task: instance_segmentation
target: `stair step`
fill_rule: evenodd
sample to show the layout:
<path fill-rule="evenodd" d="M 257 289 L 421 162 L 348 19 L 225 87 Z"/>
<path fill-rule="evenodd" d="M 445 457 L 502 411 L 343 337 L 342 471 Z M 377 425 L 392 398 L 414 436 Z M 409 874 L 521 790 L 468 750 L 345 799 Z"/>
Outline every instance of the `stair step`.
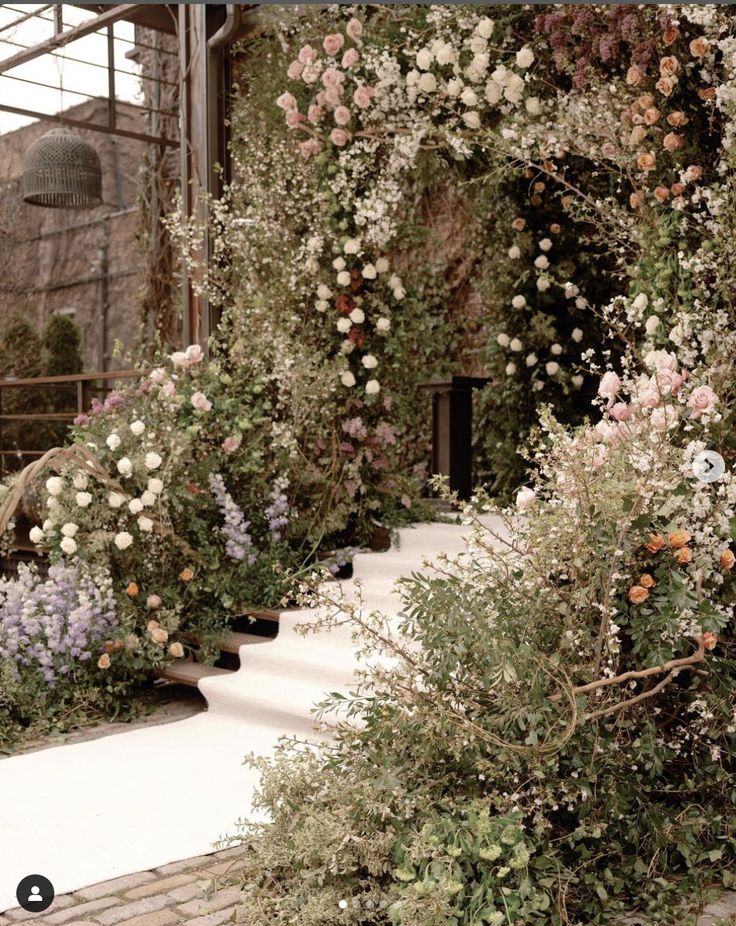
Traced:
<path fill-rule="evenodd" d="M 280 619 L 280 612 L 270 609 L 255 609 L 253 610 L 248 610 L 243 612 L 243 616 L 251 617 L 260 620 L 269 621 L 278 623 Z"/>
<path fill-rule="evenodd" d="M 247 645 L 260 644 L 270 642 L 271 638 L 264 636 L 255 634 L 238 632 L 231 632 L 228 636 L 220 645 L 220 650 L 223 652 L 238 654 L 241 646 Z"/>
<path fill-rule="evenodd" d="M 193 687 L 197 687 L 199 681 L 203 678 L 219 675 L 232 675 L 231 670 L 206 665 L 182 659 L 174 661 L 164 669 L 155 671 L 156 677 L 163 680 Z"/>

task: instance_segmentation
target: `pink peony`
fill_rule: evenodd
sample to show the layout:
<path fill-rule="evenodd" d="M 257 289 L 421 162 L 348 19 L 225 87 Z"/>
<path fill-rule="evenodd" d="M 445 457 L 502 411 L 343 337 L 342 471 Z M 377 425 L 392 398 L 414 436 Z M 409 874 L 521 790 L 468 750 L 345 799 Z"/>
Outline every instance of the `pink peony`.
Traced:
<path fill-rule="evenodd" d="M 338 84 L 327 88 L 324 92 L 324 99 L 326 104 L 333 107 L 340 105 L 343 95 L 343 90 L 342 86 Z"/>
<path fill-rule="evenodd" d="M 718 402 L 718 398 L 713 390 L 708 385 L 702 385 L 693 390 L 687 401 L 688 406 L 692 409 L 690 418 L 698 418 L 703 414 L 710 413 Z"/>
<path fill-rule="evenodd" d="M 373 94 L 372 88 L 361 85 L 356 88 L 353 95 L 353 100 L 356 106 L 362 109 L 366 108 L 370 105 Z"/>
<path fill-rule="evenodd" d="M 304 159 L 308 159 L 310 156 L 318 154 L 320 150 L 320 146 L 318 140 L 315 138 L 311 138 L 299 144 L 300 153 Z"/>
<path fill-rule="evenodd" d="M 298 60 L 304 65 L 311 64 L 315 62 L 317 58 L 317 51 L 311 46 L 307 44 L 300 49 L 297 56 Z"/>
<path fill-rule="evenodd" d="M 330 141 L 336 146 L 342 147 L 350 141 L 352 137 L 351 133 L 345 129 L 341 128 L 334 128 L 330 134 Z"/>
<path fill-rule="evenodd" d="M 624 422 L 631 416 L 632 412 L 631 408 L 625 402 L 618 402 L 611 407 L 610 412 L 611 416 L 618 422 Z"/>
<path fill-rule="evenodd" d="M 237 451 L 241 445 L 241 437 L 236 435 L 231 435 L 224 439 L 222 446 L 223 450 L 228 454 Z"/>
<path fill-rule="evenodd" d="M 334 33 L 326 36 L 323 41 L 323 47 L 327 55 L 334 57 L 341 50 L 344 45 L 345 40 L 343 35 L 340 33 Z"/>
<path fill-rule="evenodd" d="M 346 31 L 348 35 L 353 41 L 357 41 L 362 36 L 363 30 L 363 25 L 357 18 L 351 18 L 346 27 Z"/>
<path fill-rule="evenodd" d="M 288 92 L 285 92 L 277 98 L 276 103 L 278 107 L 286 111 L 296 110 L 297 104 L 296 100 L 292 94 Z"/>
<path fill-rule="evenodd" d="M 344 126 L 350 122 L 351 118 L 350 111 L 344 106 L 338 106 L 334 112 L 334 118 L 337 125 Z"/>
<path fill-rule="evenodd" d="M 307 114 L 307 120 L 313 124 L 317 124 L 321 119 L 323 115 L 323 111 L 321 107 L 313 104 L 309 106 Z"/>
<path fill-rule="evenodd" d="M 615 372 L 609 371 L 604 374 L 601 380 L 598 390 L 598 394 L 603 397 L 608 399 L 610 404 L 621 387 L 621 380 Z"/>
<path fill-rule="evenodd" d="M 291 128 L 297 125 L 305 119 L 304 115 L 295 110 L 291 110 L 286 113 L 286 122 Z"/>
<path fill-rule="evenodd" d="M 196 391 L 191 397 L 191 404 L 195 410 L 206 412 L 212 409 L 212 404 L 201 391 Z"/>
<path fill-rule="evenodd" d="M 327 88 L 342 84 L 345 76 L 342 72 L 335 68 L 327 68 L 323 73 L 321 78 L 324 87 Z"/>
<path fill-rule="evenodd" d="M 290 63 L 287 69 L 287 76 L 294 81 L 300 77 L 304 69 L 304 63 L 296 59 Z"/>
<path fill-rule="evenodd" d="M 356 49 L 350 48 L 344 53 L 341 64 L 343 68 L 349 68 L 358 63 L 360 56 Z"/>

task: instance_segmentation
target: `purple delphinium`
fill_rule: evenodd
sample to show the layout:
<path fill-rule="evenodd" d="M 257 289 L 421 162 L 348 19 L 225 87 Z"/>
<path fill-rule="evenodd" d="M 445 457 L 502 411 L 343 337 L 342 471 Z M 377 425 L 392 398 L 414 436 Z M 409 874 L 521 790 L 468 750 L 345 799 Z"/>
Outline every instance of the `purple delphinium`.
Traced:
<path fill-rule="evenodd" d="M 289 521 L 289 504 L 285 492 L 289 482 L 287 477 L 279 477 L 275 481 L 270 494 L 271 503 L 267 508 L 265 513 L 268 520 L 272 541 L 277 542 L 282 539 L 282 531 Z"/>
<path fill-rule="evenodd" d="M 50 687 L 54 686 L 58 677 L 70 673 L 76 662 L 86 662 L 99 650 L 101 643 L 113 635 L 117 627 L 115 604 L 109 577 L 92 576 L 82 571 L 79 566 L 52 565 L 45 580 L 33 567 L 20 564 L 17 577 L 0 579 L 0 658 L 14 663 L 18 673 L 23 669 L 39 672 Z"/>
<path fill-rule="evenodd" d="M 221 530 L 226 539 L 225 550 L 230 557 L 237 560 L 245 560 L 249 565 L 253 565 L 257 558 L 253 551 L 252 539 L 248 531 L 251 523 L 246 520 L 243 512 L 235 502 L 225 486 L 223 478 L 219 473 L 212 473 L 209 478 L 210 487 L 217 504 L 223 517 L 224 524 Z"/>

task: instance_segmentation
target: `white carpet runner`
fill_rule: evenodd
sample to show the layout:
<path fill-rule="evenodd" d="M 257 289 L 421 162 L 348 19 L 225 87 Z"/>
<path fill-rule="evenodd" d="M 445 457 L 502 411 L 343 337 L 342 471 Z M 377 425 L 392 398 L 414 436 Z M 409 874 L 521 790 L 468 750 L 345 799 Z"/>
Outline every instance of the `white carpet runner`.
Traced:
<path fill-rule="evenodd" d="M 282 615 L 277 639 L 241 648 L 241 669 L 229 676 L 214 676 L 199 683 L 210 709 L 189 719 L 0 760 L 0 912 L 16 906 L 15 885 L 28 874 L 41 874 L 52 880 L 57 894 L 211 851 L 214 841 L 233 830 L 235 821 L 247 816 L 257 773 L 242 764 L 246 753 L 269 755 L 281 735 L 310 735 L 312 728 L 311 708 L 328 691 L 347 690 L 357 661 L 348 628 L 301 636 L 293 628 L 315 617 L 311 611 L 287 611 Z M 423 561 L 441 553 L 460 553 L 466 529 L 455 525 L 429 524 L 401 530 L 399 547 L 385 553 L 358 554 L 355 561 L 355 578 L 361 582 L 366 607 L 396 615 L 401 603 L 392 589 L 396 578 L 421 569 Z M 341 583 L 348 594 L 353 583 Z"/>

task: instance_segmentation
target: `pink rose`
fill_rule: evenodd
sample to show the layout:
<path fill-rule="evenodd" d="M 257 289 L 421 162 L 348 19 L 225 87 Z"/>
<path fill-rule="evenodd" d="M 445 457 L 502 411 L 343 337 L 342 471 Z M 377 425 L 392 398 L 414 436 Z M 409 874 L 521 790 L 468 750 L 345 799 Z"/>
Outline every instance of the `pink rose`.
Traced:
<path fill-rule="evenodd" d="M 322 108 L 318 105 L 313 105 L 309 106 L 307 114 L 307 120 L 313 124 L 317 124 L 321 120 L 323 113 Z"/>
<path fill-rule="evenodd" d="M 303 62 L 296 59 L 290 63 L 287 69 L 287 75 L 290 79 L 295 80 L 301 76 L 305 66 Z"/>
<path fill-rule="evenodd" d="M 189 364 L 189 362 L 185 352 L 181 351 L 177 351 L 171 354 L 171 361 L 174 367 L 179 368 L 186 368 Z"/>
<path fill-rule="evenodd" d="M 285 92 L 278 97 L 276 101 L 277 106 L 288 112 L 297 108 L 297 104 L 296 100 L 292 94 L 288 92 Z"/>
<path fill-rule="evenodd" d="M 344 106 L 338 106 L 334 112 L 334 118 L 337 125 L 344 126 L 350 122 L 351 118 L 350 111 Z"/>
<path fill-rule="evenodd" d="M 654 407 L 658 405 L 660 400 L 660 392 L 655 379 L 642 375 L 639 379 L 637 385 L 636 400 L 639 407 Z"/>
<path fill-rule="evenodd" d="M 619 390 L 621 385 L 621 380 L 615 372 L 609 371 L 604 374 L 601 380 L 598 390 L 598 394 L 611 402 Z"/>
<path fill-rule="evenodd" d="M 162 387 L 160 391 L 160 395 L 168 398 L 173 397 L 176 393 L 175 384 L 172 382 L 166 382 Z"/>
<path fill-rule="evenodd" d="M 594 430 L 597 436 L 602 440 L 609 442 L 613 441 L 617 433 L 615 427 L 605 420 L 601 420 L 595 425 Z"/>
<path fill-rule="evenodd" d="M 326 100 L 325 92 L 326 91 L 322 90 L 317 93 L 316 98 L 316 105 L 320 107 L 324 107 Z"/>
<path fill-rule="evenodd" d="M 344 73 L 335 68 L 327 68 L 323 73 L 321 78 L 324 87 L 326 88 L 335 86 L 341 84 L 344 80 Z"/>
<path fill-rule="evenodd" d="M 304 115 L 295 110 L 291 110 L 286 113 L 286 122 L 290 127 L 294 127 L 304 120 Z"/>
<path fill-rule="evenodd" d="M 363 30 L 363 25 L 357 18 L 351 18 L 346 27 L 346 31 L 348 35 L 353 41 L 357 41 L 362 36 Z"/>
<path fill-rule="evenodd" d="M 631 408 L 625 402 L 618 402 L 613 405 L 610 410 L 611 415 L 617 422 L 624 422 L 631 416 L 632 412 Z"/>
<path fill-rule="evenodd" d="M 226 453 L 232 453 L 238 450 L 241 445 L 241 437 L 236 435 L 231 435 L 224 439 L 221 446 Z"/>
<path fill-rule="evenodd" d="M 314 63 L 317 57 L 317 52 L 311 45 L 305 45 L 299 50 L 297 57 L 300 62 L 304 65 Z"/>
<path fill-rule="evenodd" d="M 326 36 L 323 41 L 323 47 L 327 55 L 334 56 L 342 49 L 345 40 L 343 35 L 340 33 L 334 33 Z"/>
<path fill-rule="evenodd" d="M 197 391 L 191 397 L 191 404 L 195 410 L 206 412 L 212 409 L 212 404 L 201 391 Z"/>
<path fill-rule="evenodd" d="M 343 90 L 342 86 L 338 84 L 327 88 L 324 92 L 324 98 L 326 103 L 331 106 L 337 106 L 341 103 L 343 95 Z"/>
<path fill-rule="evenodd" d="M 306 161 L 310 156 L 318 154 L 320 150 L 320 146 L 318 140 L 315 138 L 312 138 L 300 143 L 299 147 L 301 155 Z"/>
<path fill-rule="evenodd" d="M 702 385 L 693 390 L 688 398 L 687 403 L 692 410 L 690 416 L 691 419 L 697 418 L 706 413 L 710 413 L 718 402 L 718 398 L 712 389 L 706 385 Z"/>
<path fill-rule="evenodd" d="M 344 53 L 341 64 L 343 68 L 349 68 L 358 63 L 360 56 L 356 49 L 350 48 Z"/>
<path fill-rule="evenodd" d="M 187 348 L 185 353 L 189 363 L 192 365 L 200 363 L 204 358 L 204 352 L 202 348 L 199 344 L 192 344 Z"/>
<path fill-rule="evenodd" d="M 678 362 L 675 353 L 660 350 L 652 350 L 644 358 L 644 362 L 650 369 L 663 370 L 668 370 L 674 373 L 677 369 Z"/>
<path fill-rule="evenodd" d="M 342 147 L 350 141 L 352 137 L 351 133 L 345 129 L 341 128 L 334 128 L 330 134 L 330 141 L 336 146 Z"/>
<path fill-rule="evenodd" d="M 155 369 L 148 375 L 152 382 L 159 384 L 163 383 L 166 377 L 166 371 L 160 367 Z"/>
<path fill-rule="evenodd" d="M 353 95 L 353 100 L 356 106 L 362 109 L 366 108 L 370 105 L 373 94 L 370 88 L 362 85 L 356 88 Z"/>

